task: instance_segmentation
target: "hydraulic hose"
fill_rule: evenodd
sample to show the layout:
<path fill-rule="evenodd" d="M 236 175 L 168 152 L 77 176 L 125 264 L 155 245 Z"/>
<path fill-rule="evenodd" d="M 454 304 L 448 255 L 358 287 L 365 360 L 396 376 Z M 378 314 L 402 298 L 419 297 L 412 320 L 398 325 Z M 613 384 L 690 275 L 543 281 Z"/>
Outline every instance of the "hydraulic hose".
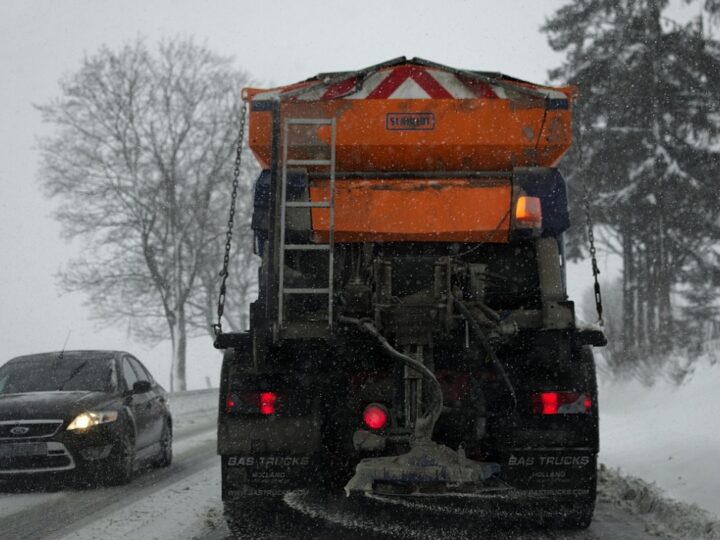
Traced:
<path fill-rule="evenodd" d="M 418 371 L 430 385 L 431 402 L 424 416 L 417 419 L 415 430 L 415 440 L 431 440 L 435 424 L 441 413 L 443 406 L 443 399 L 441 387 L 433 372 L 421 362 L 395 349 L 379 331 L 370 320 L 340 316 L 338 321 L 355 325 L 375 337 L 386 352 L 392 357 L 414 370 Z"/>
<path fill-rule="evenodd" d="M 513 400 L 513 404 L 515 409 L 517 408 L 517 397 L 513 386 L 504 367 L 492 347 L 485 333 L 482 329 L 473 315 L 465 305 L 453 295 L 451 295 L 454 303 L 457 308 L 467 321 L 469 325 L 473 330 L 482 346 L 490 358 L 503 379 Z"/>

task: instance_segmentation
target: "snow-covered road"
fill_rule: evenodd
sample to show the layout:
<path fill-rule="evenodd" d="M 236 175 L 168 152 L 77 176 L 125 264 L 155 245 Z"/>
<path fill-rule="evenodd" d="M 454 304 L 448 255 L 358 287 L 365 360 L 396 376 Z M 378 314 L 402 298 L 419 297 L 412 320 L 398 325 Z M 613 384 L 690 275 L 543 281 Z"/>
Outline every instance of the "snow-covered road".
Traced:
<path fill-rule="evenodd" d="M 185 539 L 214 540 L 234 538 L 225 520 L 219 494 L 220 471 L 215 449 L 215 419 L 213 411 L 186 406 L 176 408 L 175 460 L 169 469 L 142 471 L 128 486 L 77 489 L 55 492 L 0 494 L 0 539 L 159 539 Z M 349 539 L 400 538 L 419 539 L 456 538 L 512 538 L 535 539 L 560 538 L 587 540 L 639 540 L 657 538 L 656 534 L 672 538 L 720 538 L 720 530 L 713 530 L 700 523 L 696 530 L 684 525 L 679 534 L 664 527 L 656 512 L 667 514 L 675 507 L 657 500 L 644 484 L 624 479 L 612 471 L 603 469 L 596 517 L 589 530 L 580 532 L 551 531 L 529 527 L 511 527 L 488 518 L 479 507 L 463 513 L 432 513 L 403 505 L 377 504 L 357 506 L 341 496 L 328 501 L 304 492 L 289 493 L 275 511 L 275 526 L 252 531 L 248 538 L 288 538 Z M 241 511 L 236 519 L 244 519 Z"/>

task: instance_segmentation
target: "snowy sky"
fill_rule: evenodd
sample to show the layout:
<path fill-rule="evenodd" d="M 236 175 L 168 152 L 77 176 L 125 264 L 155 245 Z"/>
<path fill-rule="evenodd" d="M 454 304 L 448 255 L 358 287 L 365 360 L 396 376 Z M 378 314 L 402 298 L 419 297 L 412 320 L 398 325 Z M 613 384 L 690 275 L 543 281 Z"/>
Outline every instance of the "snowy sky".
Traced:
<path fill-rule="evenodd" d="M 261 1 L 117 0 L 3 0 L 0 4 L 0 119 L 0 325 L 3 347 L 0 364 L 18 354 L 60 349 L 70 330 L 69 348 L 129 349 L 143 359 L 161 381 L 168 381 L 170 356 L 168 343 L 151 348 L 128 340 L 123 328 L 99 329 L 97 323 L 89 320 L 80 295 L 59 295 L 54 275 L 81 246 L 68 244 L 59 237 L 59 228 L 52 218 L 53 203 L 42 196 L 37 183 L 38 156 L 35 139 L 47 131 L 33 105 L 46 102 L 58 94 L 58 78 L 77 69 L 84 54 L 93 54 L 102 43 L 115 47 L 142 35 L 151 43 L 163 37 L 192 36 L 219 53 L 236 57 L 237 64 L 262 83 L 286 84 L 322 72 L 355 69 L 400 56 L 417 56 L 441 63 L 465 68 L 501 71 L 530 81 L 545 82 L 548 69 L 561 63 L 561 56 L 551 51 L 539 29 L 547 17 L 564 4 L 564 0 L 462 1 L 426 1 L 411 0 L 348 2 L 319 0 L 297 1 L 265 0 Z M 206 338 L 191 343 L 188 358 L 190 387 L 204 387 L 206 375 L 217 382 L 219 370 L 218 356 Z M 578 300 L 582 288 L 588 285 L 589 266 L 584 264 L 576 279 L 571 275 L 571 296 Z"/>

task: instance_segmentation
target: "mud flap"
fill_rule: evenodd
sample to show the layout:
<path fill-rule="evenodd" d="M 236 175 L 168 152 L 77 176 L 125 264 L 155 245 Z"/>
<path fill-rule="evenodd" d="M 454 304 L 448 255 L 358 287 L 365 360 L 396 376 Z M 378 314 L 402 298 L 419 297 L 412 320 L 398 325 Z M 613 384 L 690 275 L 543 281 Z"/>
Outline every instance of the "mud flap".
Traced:
<path fill-rule="evenodd" d="M 280 495 L 291 489 L 305 488 L 317 474 L 315 459 L 311 456 L 274 455 L 252 455 L 222 456 L 222 490 L 223 500 L 233 500 L 245 496 L 273 496 Z"/>
<path fill-rule="evenodd" d="M 592 500 L 595 496 L 597 472 L 597 454 L 589 449 L 510 449 L 502 453 L 502 467 L 501 478 L 516 489 L 520 490 L 526 499 L 541 501 L 551 499 L 556 502 L 564 502 L 573 503 L 579 500 Z"/>

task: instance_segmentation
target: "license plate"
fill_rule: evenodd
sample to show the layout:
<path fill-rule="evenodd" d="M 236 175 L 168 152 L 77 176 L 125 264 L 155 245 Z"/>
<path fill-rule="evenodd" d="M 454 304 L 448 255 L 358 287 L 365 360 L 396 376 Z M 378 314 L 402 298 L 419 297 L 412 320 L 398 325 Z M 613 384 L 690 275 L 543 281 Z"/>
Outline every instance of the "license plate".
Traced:
<path fill-rule="evenodd" d="M 0 445 L 0 457 L 11 457 L 28 456 L 47 455 L 47 443 L 23 443 L 21 444 L 12 444 Z"/>

